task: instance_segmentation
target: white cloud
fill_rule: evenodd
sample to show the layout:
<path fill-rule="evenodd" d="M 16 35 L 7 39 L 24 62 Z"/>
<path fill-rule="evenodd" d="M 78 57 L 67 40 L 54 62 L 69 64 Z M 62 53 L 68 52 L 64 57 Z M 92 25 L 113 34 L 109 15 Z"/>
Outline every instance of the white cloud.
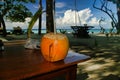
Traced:
<path fill-rule="evenodd" d="M 83 24 L 87 24 L 88 19 L 89 19 L 94 15 L 90 13 L 92 12 L 91 11 L 88 7 L 87 9 L 81 10 L 76 13 L 80 16 L 81 22 Z"/>
<path fill-rule="evenodd" d="M 94 17 L 89 21 L 87 22 L 88 24 L 94 26 L 98 26 L 99 24 L 99 20 L 95 17 Z"/>
<path fill-rule="evenodd" d="M 30 18 L 26 18 L 25 20 L 27 21 L 23 22 L 14 22 L 8 21 L 4 22 L 6 23 L 6 28 L 9 29 L 13 29 L 13 27 L 15 27 L 19 26 L 23 29 L 27 29 L 30 21 L 32 19 Z M 39 21 L 37 20 L 33 27 L 33 29 L 38 29 L 38 25 Z M 47 21 L 42 21 L 42 25 L 45 29 L 46 22 Z"/>
<path fill-rule="evenodd" d="M 70 30 L 70 26 L 73 26 L 77 24 L 78 25 L 82 24 L 80 25 L 87 24 L 91 26 L 96 26 L 94 27 L 99 28 L 99 19 L 96 18 L 98 17 L 96 17 L 92 14 L 90 9 L 88 8 L 78 11 L 72 10 L 67 10 L 64 12 L 64 16 L 60 16 L 59 14 L 59 16 L 56 20 L 56 24 L 57 28 L 69 28 Z M 26 21 L 24 23 L 20 22 L 6 22 L 7 29 L 13 29 L 13 27 L 19 26 L 23 29 L 27 29 L 28 25 L 28 23 L 31 19 L 30 18 L 26 18 Z M 107 28 L 111 27 L 110 22 L 111 21 L 107 20 L 103 23 L 102 24 L 104 28 Z M 42 28 L 45 28 L 46 26 L 46 18 L 45 20 L 46 16 L 44 13 L 42 23 Z M 38 19 L 33 28 L 34 29 L 38 29 Z M 76 21 L 75 18 L 75 12 L 76 14 Z"/>
<path fill-rule="evenodd" d="M 40 4 L 39 6 L 33 5 L 34 8 L 39 9 L 40 8 Z"/>
<path fill-rule="evenodd" d="M 99 22 L 97 18 L 92 15 L 94 14 L 91 14 L 91 10 L 89 8 L 82 10 L 78 11 L 70 10 L 65 11 L 64 16 L 62 17 L 58 17 L 60 18 L 56 19 L 56 23 L 58 27 L 63 27 L 70 28 L 70 26 L 79 25 L 87 24 L 91 26 L 95 26 L 98 25 L 98 21 Z"/>
<path fill-rule="evenodd" d="M 55 6 L 57 7 L 55 8 L 62 8 L 66 5 L 65 4 L 64 2 L 57 2 Z"/>
<path fill-rule="evenodd" d="M 6 28 L 9 29 L 13 29 L 13 27 L 15 27 L 19 26 L 23 29 L 27 29 L 28 25 L 29 21 L 30 23 L 31 18 L 26 18 L 25 20 L 27 21 L 23 22 L 16 22 L 6 21 Z"/>
<path fill-rule="evenodd" d="M 6 28 L 9 29 L 13 29 L 13 27 L 15 27 L 19 26 L 23 29 L 25 29 L 27 25 L 26 23 L 18 22 L 6 22 Z"/>

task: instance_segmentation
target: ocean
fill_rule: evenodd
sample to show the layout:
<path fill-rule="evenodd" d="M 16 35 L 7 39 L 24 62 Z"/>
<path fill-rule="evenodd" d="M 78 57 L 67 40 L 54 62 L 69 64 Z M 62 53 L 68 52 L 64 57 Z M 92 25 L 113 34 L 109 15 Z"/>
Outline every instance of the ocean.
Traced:
<path fill-rule="evenodd" d="M 90 33 L 100 33 L 100 29 L 91 29 L 87 31 Z M 66 33 L 70 33 L 75 32 L 71 29 L 64 29 L 68 32 Z M 35 33 L 38 33 L 38 30 L 37 29 L 33 29 L 31 30 Z M 41 33 L 46 33 L 46 29 L 42 29 Z M 110 29 L 105 29 L 105 32 L 109 33 L 110 31 Z M 60 33 L 60 29 L 57 29 L 57 32 Z M 113 32 L 116 32 L 116 30 L 113 30 Z"/>
<path fill-rule="evenodd" d="M 90 33 L 99 33 L 100 31 L 100 29 L 91 29 L 87 31 Z M 75 32 L 71 29 L 64 29 L 68 32 L 66 33 L 70 33 Z M 33 31 L 36 35 L 38 33 L 38 29 L 32 29 L 32 33 Z M 42 29 L 41 32 L 42 33 L 46 33 L 46 29 Z M 105 32 L 109 33 L 110 31 L 110 29 L 105 29 Z M 13 30 L 11 29 L 7 29 L 7 32 L 11 32 Z M 27 29 L 23 29 L 24 32 L 27 32 Z M 57 29 L 57 32 L 60 33 L 60 29 Z M 115 28 L 113 31 L 114 32 L 116 32 Z"/>

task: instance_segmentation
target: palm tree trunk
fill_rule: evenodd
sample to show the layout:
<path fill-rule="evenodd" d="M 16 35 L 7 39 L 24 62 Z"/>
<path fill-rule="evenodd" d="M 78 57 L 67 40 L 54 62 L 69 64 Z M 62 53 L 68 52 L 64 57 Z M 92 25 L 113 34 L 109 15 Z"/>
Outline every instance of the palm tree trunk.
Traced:
<path fill-rule="evenodd" d="M 53 5 L 53 0 L 46 0 L 46 27 L 47 33 L 52 32 L 54 32 L 54 24 L 53 13 L 53 9 L 54 3 Z"/>
<path fill-rule="evenodd" d="M 42 13 L 39 17 L 39 23 L 38 34 L 41 35 L 41 31 L 42 23 L 41 24 L 42 20 Z M 39 0 L 40 9 L 42 10 L 42 0 Z"/>
<path fill-rule="evenodd" d="M 0 22 L 3 26 L 3 36 L 5 37 L 7 35 L 6 30 L 6 26 L 2 15 L 0 15 Z"/>
<path fill-rule="evenodd" d="M 116 28 L 117 28 L 117 33 L 120 33 L 120 8 L 118 6 L 117 8 L 117 12 L 118 20 L 118 24 Z"/>

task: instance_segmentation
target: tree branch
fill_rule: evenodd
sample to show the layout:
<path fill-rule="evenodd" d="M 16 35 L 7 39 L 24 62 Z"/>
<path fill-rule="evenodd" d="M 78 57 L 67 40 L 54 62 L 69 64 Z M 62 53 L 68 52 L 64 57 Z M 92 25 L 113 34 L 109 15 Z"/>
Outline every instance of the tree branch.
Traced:
<path fill-rule="evenodd" d="M 117 21 L 113 14 L 112 10 L 111 10 L 108 8 L 107 7 L 108 1 L 106 0 L 100 0 L 101 4 L 101 5 L 102 6 L 98 7 L 95 5 L 97 1 L 98 0 L 94 0 L 93 7 L 94 8 L 95 8 L 101 11 L 106 13 L 112 20 L 115 25 L 117 26 Z"/>

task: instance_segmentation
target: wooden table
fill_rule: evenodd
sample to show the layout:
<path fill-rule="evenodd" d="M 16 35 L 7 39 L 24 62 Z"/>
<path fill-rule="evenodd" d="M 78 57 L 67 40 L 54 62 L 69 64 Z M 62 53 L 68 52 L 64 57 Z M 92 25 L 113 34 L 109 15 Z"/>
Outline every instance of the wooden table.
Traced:
<path fill-rule="evenodd" d="M 65 75 L 66 80 L 74 80 L 76 79 L 77 63 L 83 62 L 90 59 L 90 57 L 89 56 L 77 54 L 78 53 L 69 52 L 67 56 L 64 60 L 52 63 L 51 62 L 47 62 L 42 56 L 40 50 L 31 50 L 25 49 L 23 45 L 13 45 L 11 46 L 7 46 L 5 47 L 5 51 L 1 52 L 0 53 L 0 80 L 31 80 L 52 80 L 52 78 L 62 75 Z"/>

